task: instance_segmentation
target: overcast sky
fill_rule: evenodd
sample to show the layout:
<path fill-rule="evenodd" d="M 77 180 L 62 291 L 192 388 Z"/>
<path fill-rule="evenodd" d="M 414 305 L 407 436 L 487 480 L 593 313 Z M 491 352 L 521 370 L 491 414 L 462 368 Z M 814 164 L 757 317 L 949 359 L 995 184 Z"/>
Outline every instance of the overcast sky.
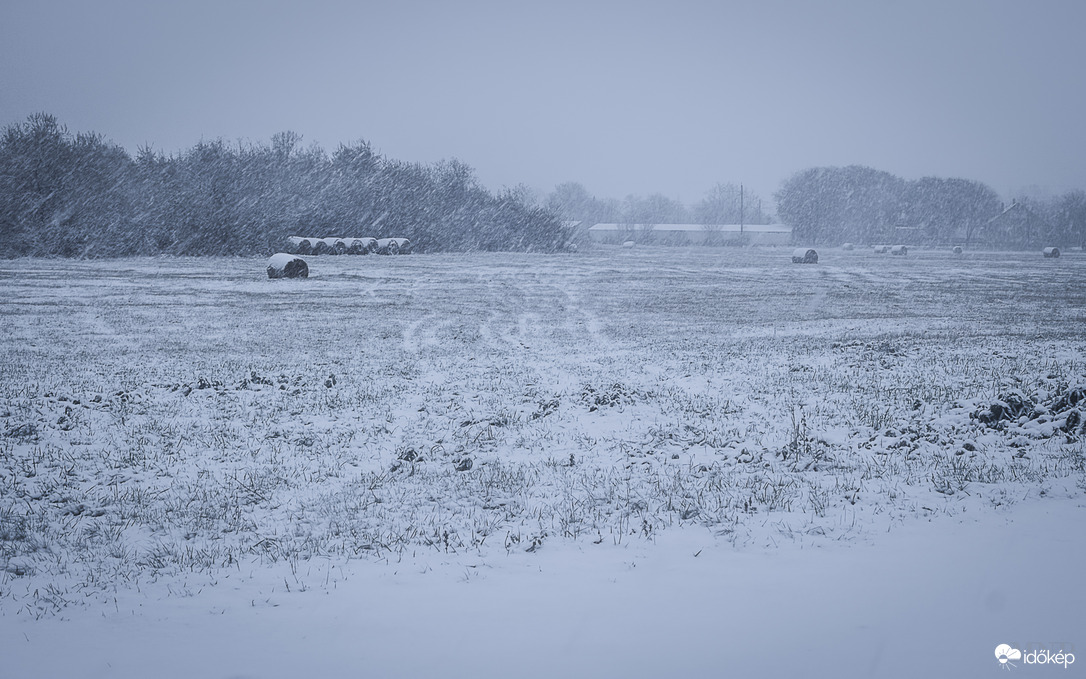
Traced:
<path fill-rule="evenodd" d="M 3 0 L 0 4 L 0 125 L 22 122 L 35 111 L 51 113 L 73 132 L 94 131 L 134 152 L 142 144 L 170 154 L 205 140 L 268 142 L 273 133 L 290 130 L 331 152 L 340 144 L 364 140 L 387 157 L 426 163 L 455 157 L 475 168 L 490 189 L 526 184 L 543 196 L 561 182 L 578 181 L 600 198 L 657 193 L 692 204 L 717 183 L 742 183 L 768 200 L 790 174 L 811 166 L 863 164 L 911 179 L 924 176 L 963 177 L 986 182 L 1005 197 L 1035 185 L 1057 192 L 1086 187 L 1086 2 L 1079 0 L 725 1 L 474 1 L 307 2 Z"/>

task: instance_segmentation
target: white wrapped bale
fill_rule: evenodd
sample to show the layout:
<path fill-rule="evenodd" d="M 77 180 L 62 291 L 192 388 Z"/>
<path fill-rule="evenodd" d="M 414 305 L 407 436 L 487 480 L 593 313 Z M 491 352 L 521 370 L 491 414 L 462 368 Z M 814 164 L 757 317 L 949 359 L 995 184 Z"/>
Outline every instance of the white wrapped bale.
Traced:
<path fill-rule="evenodd" d="M 396 238 L 381 238 L 376 240 L 376 253 L 386 255 L 397 254 L 399 247 L 399 245 Z"/>
<path fill-rule="evenodd" d="M 793 252 L 791 257 L 792 263 L 817 264 L 818 260 L 818 255 L 815 249 L 808 248 L 796 248 Z"/>
<path fill-rule="evenodd" d="M 1043 249 L 1043 256 L 1046 258 L 1060 258 L 1060 251 L 1058 247 L 1047 247 Z"/>
<path fill-rule="evenodd" d="M 298 256 L 287 253 L 277 253 L 270 257 L 267 264 L 267 271 L 269 279 L 290 278 L 308 278 L 308 266 L 306 262 Z"/>
<path fill-rule="evenodd" d="M 303 237 L 291 236 L 289 240 L 291 244 L 291 253 L 294 254 L 304 255 L 312 253 L 313 246 L 312 239 Z"/>
<path fill-rule="evenodd" d="M 372 238 L 353 238 L 348 240 L 348 253 L 355 255 L 365 255 L 376 251 L 377 248 L 376 239 Z"/>

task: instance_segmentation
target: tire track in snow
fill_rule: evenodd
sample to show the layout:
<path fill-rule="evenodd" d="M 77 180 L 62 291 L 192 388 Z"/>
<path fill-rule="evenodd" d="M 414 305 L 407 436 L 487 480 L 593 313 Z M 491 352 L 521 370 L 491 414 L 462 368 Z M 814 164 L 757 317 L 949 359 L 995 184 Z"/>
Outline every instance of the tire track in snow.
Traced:
<path fill-rule="evenodd" d="M 569 283 L 552 286 L 562 298 L 560 302 L 563 308 L 562 315 L 567 319 L 566 323 L 575 337 L 582 334 L 586 336 L 589 344 L 592 348 L 602 351 L 613 351 L 620 348 L 619 344 L 607 336 L 605 330 L 605 323 L 599 315 L 587 308 L 581 298 L 580 293 L 574 290 Z"/>
<path fill-rule="evenodd" d="M 448 321 L 438 320 L 434 314 L 428 314 L 409 323 L 403 329 L 402 340 L 403 349 L 408 353 L 416 354 L 428 347 L 437 346 L 439 342 L 437 335 L 440 329 L 452 324 Z"/>

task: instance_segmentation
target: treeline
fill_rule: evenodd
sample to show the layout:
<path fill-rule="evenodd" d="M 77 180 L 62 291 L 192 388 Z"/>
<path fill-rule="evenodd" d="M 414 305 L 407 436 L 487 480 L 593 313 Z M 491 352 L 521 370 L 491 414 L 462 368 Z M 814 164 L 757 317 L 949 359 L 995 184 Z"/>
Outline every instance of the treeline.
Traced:
<path fill-rule="evenodd" d="M 851 242 L 860 244 L 897 243 L 912 245 L 936 245 L 959 244 L 969 247 L 1029 249 L 1053 245 L 1063 247 L 1086 246 L 1086 192 L 1075 191 L 1050 199 L 1021 198 L 1004 205 L 996 192 L 982 183 L 965 179 L 926 178 L 908 181 L 882 171 L 860 166 L 811 168 L 798 173 L 784 182 L 776 195 L 778 217 L 793 229 L 793 239 L 800 243 L 830 245 Z"/>
<path fill-rule="evenodd" d="M 533 204 L 522 191 L 506 190 L 495 195 L 480 186 L 472 168 L 456 160 L 425 166 L 381 157 L 366 142 L 341 146 L 330 156 L 318 147 L 302 148 L 299 135 L 289 132 L 274 135 L 270 144 L 229 145 L 221 141 L 201 142 L 186 152 L 169 156 L 142 147 L 134 158 L 96 133 L 69 133 L 52 115 L 35 114 L 24 123 L 7 126 L 0 138 L 0 256 L 45 256 L 90 257 L 162 254 L 187 255 L 253 255 L 280 250 L 289 235 L 396 237 L 410 238 L 415 251 L 525 250 L 550 251 L 564 247 L 568 236 L 556 212 Z"/>
<path fill-rule="evenodd" d="M 661 194 L 653 194 L 646 197 L 631 195 L 622 200 L 596 198 L 580 183 L 569 182 L 559 185 L 545 198 L 545 205 L 566 220 L 578 221 L 587 226 L 599 223 L 613 223 L 635 225 L 692 224 L 718 225 L 729 224 L 769 224 L 773 219 L 763 207 L 761 198 L 752 192 L 734 184 L 717 184 L 700 200 L 691 207 Z"/>

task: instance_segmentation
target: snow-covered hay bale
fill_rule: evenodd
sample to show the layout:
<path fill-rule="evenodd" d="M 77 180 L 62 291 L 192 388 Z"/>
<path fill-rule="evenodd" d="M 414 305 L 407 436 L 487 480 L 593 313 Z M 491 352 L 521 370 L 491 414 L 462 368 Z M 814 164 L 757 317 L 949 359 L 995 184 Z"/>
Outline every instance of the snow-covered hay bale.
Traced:
<path fill-rule="evenodd" d="M 331 243 L 326 239 L 310 239 L 312 245 L 310 254 L 317 255 L 331 254 Z"/>
<path fill-rule="evenodd" d="M 842 250 L 850 251 L 854 249 L 854 244 L 850 242 L 846 242 L 841 245 Z"/>
<path fill-rule="evenodd" d="M 291 245 L 290 249 L 292 254 L 297 254 L 302 255 L 311 254 L 313 249 L 313 244 L 312 239 L 294 236 L 289 238 Z"/>
<path fill-rule="evenodd" d="M 376 252 L 379 254 L 393 255 L 394 254 L 405 254 L 410 249 L 411 245 L 410 241 L 405 238 L 383 238 L 376 241 L 377 245 Z"/>
<path fill-rule="evenodd" d="M 963 248 L 960 246 L 954 246 L 953 251 L 952 249 L 953 254 L 957 256 L 961 256 L 963 253 Z"/>
<path fill-rule="evenodd" d="M 342 255 L 348 253 L 349 248 L 348 239 L 337 238 L 333 240 L 332 249 L 333 254 Z"/>
<path fill-rule="evenodd" d="M 635 246 L 635 242 L 631 240 L 629 241 L 624 241 L 621 245 L 621 247 L 626 248 L 632 248 Z"/>
<path fill-rule="evenodd" d="M 365 255 L 376 251 L 377 247 L 376 239 L 372 238 L 353 238 L 348 240 L 348 253 L 355 255 Z"/>
<path fill-rule="evenodd" d="M 890 246 L 886 245 L 874 245 L 873 248 L 873 252 L 877 254 L 887 254 L 890 250 Z"/>
<path fill-rule="evenodd" d="M 277 253 L 269 258 L 267 265 L 267 274 L 270 279 L 287 278 L 308 278 L 308 266 L 306 262 L 298 256 L 287 253 Z"/>
<path fill-rule="evenodd" d="M 815 249 L 808 248 L 797 248 L 793 251 L 791 259 L 792 263 L 815 264 L 818 262 L 818 255 Z"/>
<path fill-rule="evenodd" d="M 908 250 L 907 246 L 903 245 L 896 245 L 890 248 L 890 254 L 896 256 L 904 256 L 908 254 Z"/>
<path fill-rule="evenodd" d="M 1060 258 L 1060 251 L 1058 247 L 1045 247 L 1043 250 L 1043 256 L 1046 258 Z"/>

